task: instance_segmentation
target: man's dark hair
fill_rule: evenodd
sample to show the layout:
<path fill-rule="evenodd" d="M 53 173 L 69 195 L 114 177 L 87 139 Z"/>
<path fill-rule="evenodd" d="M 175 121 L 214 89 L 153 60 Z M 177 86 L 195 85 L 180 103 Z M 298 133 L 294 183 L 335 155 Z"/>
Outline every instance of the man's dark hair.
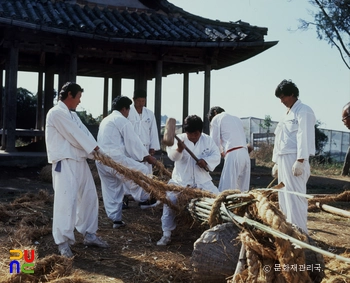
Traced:
<path fill-rule="evenodd" d="M 138 89 L 134 91 L 134 95 L 133 97 L 134 99 L 139 98 L 146 98 L 147 96 L 147 94 L 145 90 L 142 89 Z"/>
<path fill-rule="evenodd" d="M 283 80 L 277 87 L 275 91 L 275 96 L 279 98 L 282 96 L 293 96 L 297 98 L 299 95 L 299 90 L 295 84 L 290 80 Z"/>
<path fill-rule="evenodd" d="M 207 116 L 209 121 L 211 122 L 211 121 L 215 116 L 216 115 L 220 113 L 224 112 L 226 111 L 222 108 L 218 106 L 213 106 L 215 107 L 212 107 L 209 111 Z"/>
<path fill-rule="evenodd" d="M 81 86 L 74 82 L 68 82 L 63 85 L 61 90 L 59 94 L 59 100 L 64 101 L 68 96 L 68 92 L 71 92 L 72 97 L 75 98 L 78 92 L 83 92 L 84 90 L 84 89 L 80 87 Z"/>
<path fill-rule="evenodd" d="M 112 110 L 116 110 L 120 111 L 121 109 L 125 107 L 126 109 L 130 109 L 130 105 L 132 104 L 132 100 L 126 96 L 118 96 L 113 100 L 112 105 Z"/>
<path fill-rule="evenodd" d="M 202 132 L 203 128 L 203 122 L 201 118 L 199 116 L 195 115 L 191 115 L 185 118 L 183 128 L 184 132 L 187 132 L 192 133 L 197 131 Z"/>

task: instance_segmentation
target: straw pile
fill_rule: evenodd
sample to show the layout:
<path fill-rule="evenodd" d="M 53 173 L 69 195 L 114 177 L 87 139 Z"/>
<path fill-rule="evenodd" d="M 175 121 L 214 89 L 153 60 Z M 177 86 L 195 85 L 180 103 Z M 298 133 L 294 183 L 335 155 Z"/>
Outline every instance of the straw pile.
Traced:
<path fill-rule="evenodd" d="M 37 245 L 40 243 L 42 249 L 51 249 L 52 243 L 45 242 L 44 237 L 51 236 L 51 220 L 52 214 L 51 209 L 54 198 L 45 191 L 40 191 L 36 194 L 28 193 L 16 199 L 11 203 L 2 203 L 0 206 L 0 234 L 7 235 L 6 239 L 2 240 L 0 251 L 1 255 L 5 255 L 0 263 L 1 283 L 10 283 L 29 282 L 33 283 L 46 282 L 68 282 L 73 283 L 88 282 L 72 270 L 72 259 L 70 259 L 56 255 L 49 255 L 42 258 L 38 258 L 38 252 Z M 11 249 L 20 250 L 35 250 L 34 269 L 34 274 L 19 273 L 9 274 L 9 260 L 8 256 Z"/>

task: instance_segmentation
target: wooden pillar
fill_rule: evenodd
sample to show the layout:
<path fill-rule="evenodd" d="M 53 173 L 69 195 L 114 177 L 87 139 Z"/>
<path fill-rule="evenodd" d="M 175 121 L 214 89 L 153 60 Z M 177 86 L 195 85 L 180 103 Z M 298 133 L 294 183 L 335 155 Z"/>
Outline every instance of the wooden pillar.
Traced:
<path fill-rule="evenodd" d="M 8 78 L 6 82 L 6 90 L 7 102 L 5 106 L 9 111 L 7 111 L 6 120 L 7 118 L 6 127 L 7 132 L 6 145 L 6 152 L 15 152 L 15 140 L 16 142 L 15 135 L 16 128 L 17 106 L 17 85 L 18 63 L 19 51 L 18 42 L 14 42 L 11 48 L 10 47 L 8 58 L 10 62 L 8 72 Z"/>
<path fill-rule="evenodd" d="M 110 78 L 106 77 L 104 79 L 104 88 L 103 105 L 103 117 L 106 117 L 108 114 L 108 83 L 109 79 Z"/>
<path fill-rule="evenodd" d="M 138 89 L 142 89 L 147 91 L 147 81 L 146 76 L 145 67 L 141 65 L 138 70 L 136 74 L 136 76 L 134 80 L 134 90 Z"/>
<path fill-rule="evenodd" d="M 62 54 L 58 56 L 59 59 L 57 60 L 61 60 L 56 64 L 59 64 L 60 68 L 59 66 L 58 83 L 58 88 L 57 86 L 58 94 L 59 94 L 60 90 L 61 90 L 63 85 L 70 80 L 69 78 L 69 74 L 67 73 L 67 69 L 70 69 L 71 63 L 70 64 L 71 58 L 71 56 L 67 56 Z M 58 95 L 57 99 L 59 100 L 59 95 Z"/>
<path fill-rule="evenodd" d="M 155 86 L 155 103 L 154 112 L 157 126 L 159 139 L 160 138 L 161 122 L 161 110 L 162 82 L 162 70 L 163 64 L 162 60 L 158 60 L 156 63 L 156 67 Z"/>
<path fill-rule="evenodd" d="M 4 98 L 4 94 L 3 79 L 3 73 L 4 75 L 3 69 L 0 69 L 0 129 L 3 128 L 3 110 L 4 106 L 3 102 Z M 0 142 L 1 144 L 1 140 Z"/>
<path fill-rule="evenodd" d="M 46 70 L 45 74 L 44 91 L 44 126 L 46 121 L 46 116 L 49 110 L 53 107 L 54 91 L 54 75 L 53 70 Z"/>
<path fill-rule="evenodd" d="M 43 130 L 44 130 L 43 107 L 43 79 L 44 73 L 43 75 L 43 70 L 40 68 L 38 75 L 38 80 L 37 99 L 36 118 L 36 129 Z"/>
<path fill-rule="evenodd" d="M 121 93 L 122 87 L 122 81 L 121 77 L 114 77 L 112 80 L 112 102 L 117 96 L 121 96 L 123 94 Z"/>
<path fill-rule="evenodd" d="M 147 81 L 145 72 L 145 68 L 144 67 L 140 67 L 142 68 L 139 68 L 136 78 L 134 80 L 134 90 L 136 90 L 141 89 L 146 91 L 147 94 Z M 134 92 L 129 96 L 133 97 Z M 147 106 L 147 99 L 146 102 L 145 106 Z"/>
<path fill-rule="evenodd" d="M 4 150 L 6 149 L 6 140 L 7 134 L 6 136 L 7 124 L 7 119 L 8 107 L 7 109 L 8 93 L 7 87 L 9 84 L 9 70 L 10 62 L 9 57 L 6 61 L 5 72 L 5 84 L 3 96 L 3 109 L 2 118 L 3 116 L 2 128 L 3 132 L 1 140 L 1 149 Z"/>
<path fill-rule="evenodd" d="M 75 82 L 76 82 L 77 72 L 77 56 L 76 52 L 73 52 L 70 57 L 69 66 L 68 81 Z"/>
<path fill-rule="evenodd" d="M 59 95 L 60 91 L 65 83 L 69 81 L 67 77 L 64 73 L 60 73 L 58 77 L 58 95 L 57 100 L 59 100 Z"/>
<path fill-rule="evenodd" d="M 209 134 L 209 122 L 207 118 L 207 115 L 210 109 L 210 92 L 211 72 L 211 66 L 212 65 L 208 64 L 205 66 L 204 79 L 204 98 L 203 117 L 203 123 L 204 121 L 203 128 L 203 132 L 207 134 Z"/>
<path fill-rule="evenodd" d="M 184 119 L 188 116 L 189 108 L 189 73 L 187 72 L 184 73 L 183 90 L 183 112 L 182 119 L 181 123 L 183 123 Z"/>

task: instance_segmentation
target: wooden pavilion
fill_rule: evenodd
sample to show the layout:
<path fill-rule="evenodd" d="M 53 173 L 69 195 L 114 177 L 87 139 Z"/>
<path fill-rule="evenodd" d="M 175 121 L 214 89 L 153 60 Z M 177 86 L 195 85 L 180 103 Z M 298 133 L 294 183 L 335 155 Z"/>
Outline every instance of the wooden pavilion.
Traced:
<path fill-rule="evenodd" d="M 0 68 L 6 76 L 0 76 L 0 83 L 5 87 L 0 89 L 0 107 L 1 149 L 10 152 L 15 151 L 15 141 L 20 132 L 16 127 L 16 103 L 17 75 L 18 71 L 36 72 L 38 76 L 38 97 L 37 124 L 32 126 L 39 131 L 33 131 L 32 135 L 39 135 L 43 133 L 46 113 L 53 106 L 54 88 L 54 76 L 58 75 L 60 87 L 67 81 L 75 81 L 77 76 L 104 77 L 103 115 L 107 115 L 108 97 L 108 80 L 112 79 L 112 99 L 121 94 L 121 82 L 123 78 L 133 79 L 135 88 L 147 89 L 147 81 L 155 78 L 155 115 L 160 130 L 162 89 L 162 77 L 174 74 L 183 74 L 183 117 L 188 115 L 189 73 L 204 71 L 204 95 L 203 118 L 209 110 L 210 96 L 210 71 L 221 69 L 251 58 L 273 46 L 278 42 L 265 42 L 264 37 L 267 33 L 267 28 L 257 27 L 241 21 L 233 22 L 224 22 L 208 19 L 191 14 L 165 0 L 4 0 L 0 0 Z M 208 132 L 208 122 L 205 118 L 205 132 Z"/>

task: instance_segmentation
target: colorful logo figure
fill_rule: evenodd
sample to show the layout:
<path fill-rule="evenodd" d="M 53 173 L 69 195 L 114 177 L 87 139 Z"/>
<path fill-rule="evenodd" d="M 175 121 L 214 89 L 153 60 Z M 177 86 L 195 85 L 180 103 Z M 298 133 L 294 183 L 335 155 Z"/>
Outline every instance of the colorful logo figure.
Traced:
<path fill-rule="evenodd" d="M 24 255 L 21 250 L 10 250 L 10 256 L 10 260 L 12 260 L 9 265 L 9 270 L 12 275 L 13 271 L 13 267 L 15 264 L 16 268 L 16 273 L 20 273 L 20 271 L 24 273 L 34 273 L 34 269 L 29 269 L 34 266 L 33 262 L 35 258 L 35 250 L 24 250 Z M 21 259 L 23 258 L 25 262 L 21 265 L 19 261 L 17 261 Z M 16 254 L 14 255 L 11 256 L 11 254 Z M 30 253 L 30 258 L 29 255 L 29 251 Z"/>

